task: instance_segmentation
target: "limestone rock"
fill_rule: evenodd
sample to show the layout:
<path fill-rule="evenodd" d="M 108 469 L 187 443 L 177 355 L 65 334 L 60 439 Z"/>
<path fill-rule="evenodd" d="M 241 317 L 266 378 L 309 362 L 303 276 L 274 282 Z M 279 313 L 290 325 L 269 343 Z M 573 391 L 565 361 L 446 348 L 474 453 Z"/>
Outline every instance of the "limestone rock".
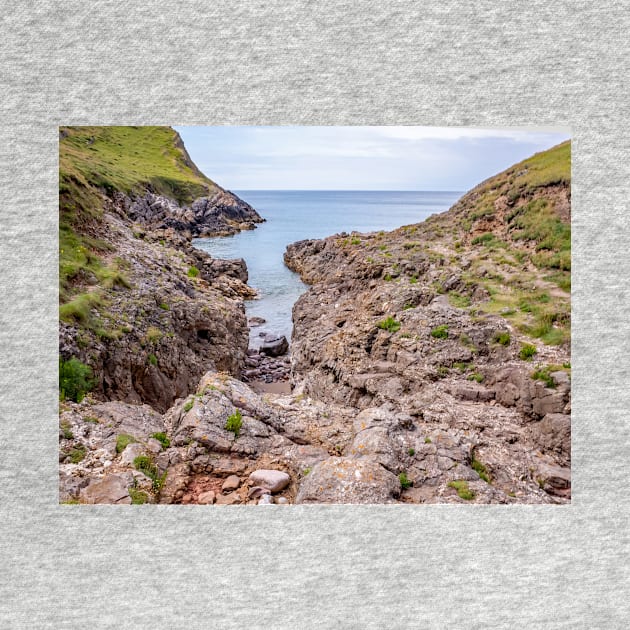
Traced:
<path fill-rule="evenodd" d="M 398 478 L 379 464 L 365 459 L 341 458 L 333 457 L 316 465 L 307 477 L 302 480 L 296 499 L 296 503 L 329 503 L 368 504 L 391 503 L 400 495 L 401 488 Z"/>
<path fill-rule="evenodd" d="M 252 485 L 267 488 L 273 493 L 283 490 L 290 482 L 290 476 L 285 472 L 276 470 L 260 469 L 251 473 L 249 477 L 249 481 Z"/>
<path fill-rule="evenodd" d="M 121 476 L 113 475 L 109 475 L 101 480 L 94 480 L 85 488 L 81 490 L 80 495 L 82 501 L 91 504 L 132 504 L 126 481 Z"/>
<path fill-rule="evenodd" d="M 197 503 L 201 505 L 209 505 L 214 503 L 215 497 L 215 491 L 207 491 L 199 495 L 197 499 Z"/>
<path fill-rule="evenodd" d="M 222 492 L 227 493 L 238 489 L 240 485 L 240 478 L 236 475 L 229 475 L 222 485 Z"/>

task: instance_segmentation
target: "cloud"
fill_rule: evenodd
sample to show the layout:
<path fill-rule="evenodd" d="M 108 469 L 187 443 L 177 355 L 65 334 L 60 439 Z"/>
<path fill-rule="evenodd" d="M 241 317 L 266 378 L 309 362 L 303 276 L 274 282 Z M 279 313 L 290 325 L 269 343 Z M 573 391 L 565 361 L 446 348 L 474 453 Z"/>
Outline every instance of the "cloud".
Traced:
<path fill-rule="evenodd" d="M 464 190 L 538 151 L 550 147 L 571 136 L 566 128 L 531 127 L 507 128 L 388 126 L 260 126 L 256 127 L 178 127 L 191 157 L 210 178 L 231 189 L 325 189 L 380 190 L 387 189 L 410 190 Z"/>

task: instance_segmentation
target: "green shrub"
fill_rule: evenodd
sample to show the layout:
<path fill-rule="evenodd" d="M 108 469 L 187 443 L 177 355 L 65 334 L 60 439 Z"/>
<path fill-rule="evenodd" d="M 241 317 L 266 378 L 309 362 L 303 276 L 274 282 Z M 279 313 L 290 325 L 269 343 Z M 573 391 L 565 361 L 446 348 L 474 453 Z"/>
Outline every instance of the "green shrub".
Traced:
<path fill-rule="evenodd" d="M 350 242 L 353 245 L 357 245 L 361 244 L 361 240 L 360 239 L 355 237 L 356 238 L 352 238 Z"/>
<path fill-rule="evenodd" d="M 154 354 L 149 354 L 148 357 L 148 361 L 152 366 L 156 366 L 158 365 L 158 361 L 156 355 Z"/>
<path fill-rule="evenodd" d="M 415 454 L 415 449 L 413 448 L 409 448 L 408 451 L 408 455 L 410 456 L 414 456 Z"/>
<path fill-rule="evenodd" d="M 431 438 L 427 437 L 424 439 L 424 443 L 427 444 L 431 444 L 432 442 Z"/>
<path fill-rule="evenodd" d="M 81 294 L 76 296 L 70 301 L 64 304 L 59 307 L 59 314 L 60 320 L 69 323 L 77 323 L 85 325 L 89 324 L 91 320 L 91 312 L 92 308 L 103 305 L 99 292 L 95 291 L 94 292 Z"/>
<path fill-rule="evenodd" d="M 510 332 L 496 332 L 493 338 L 493 341 L 498 344 L 505 346 L 509 346 L 511 339 Z"/>
<path fill-rule="evenodd" d="M 137 442 L 137 441 L 134 437 L 127 434 L 119 434 L 116 439 L 116 452 L 121 453 L 129 444 Z"/>
<path fill-rule="evenodd" d="M 194 278 L 198 277 L 199 273 L 199 269 L 195 266 L 191 266 L 188 270 L 188 277 L 193 278 Z"/>
<path fill-rule="evenodd" d="M 491 483 L 491 478 L 488 471 L 483 463 L 482 463 L 473 456 L 472 463 L 472 468 L 478 473 L 479 477 L 488 483 Z"/>
<path fill-rule="evenodd" d="M 67 451 L 67 456 L 69 456 L 72 463 L 76 464 L 83 460 L 87 453 L 87 448 L 83 445 L 79 445 Z"/>
<path fill-rule="evenodd" d="M 77 402 L 81 402 L 87 392 L 91 390 L 94 384 L 92 380 L 92 371 L 90 367 L 82 363 L 74 357 L 65 362 L 60 356 L 59 363 L 59 380 L 60 398 L 62 401 L 68 399 Z"/>
<path fill-rule="evenodd" d="M 475 381 L 479 383 L 483 382 L 485 378 L 483 374 L 479 374 L 481 373 L 475 371 L 467 377 L 467 380 L 471 381 Z"/>
<path fill-rule="evenodd" d="M 401 472 L 398 476 L 401 486 L 403 490 L 407 489 L 413 485 L 413 483 L 407 476 L 405 472 Z"/>
<path fill-rule="evenodd" d="M 401 328 L 401 324 L 389 315 L 386 319 L 381 321 L 377 323 L 377 328 L 381 329 L 386 330 L 391 333 L 397 332 Z"/>
<path fill-rule="evenodd" d="M 238 408 L 235 412 L 228 417 L 225 427 L 225 429 L 234 433 L 235 437 L 238 437 L 242 426 L 242 413 Z"/>
<path fill-rule="evenodd" d="M 156 492 L 161 489 L 166 478 L 166 473 L 160 476 L 158 467 L 154 463 L 151 457 L 146 455 L 140 455 L 134 459 L 134 467 L 140 472 L 141 472 L 151 479 L 153 483 L 153 488 Z"/>
<path fill-rule="evenodd" d="M 431 330 L 431 336 L 438 339 L 448 339 L 448 325 L 441 325 L 436 327 Z"/>
<path fill-rule="evenodd" d="M 73 439 L 74 435 L 72 431 L 68 422 L 62 422 L 61 424 L 61 428 L 62 434 L 64 439 Z"/>
<path fill-rule="evenodd" d="M 191 410 L 193 406 L 194 402 L 192 400 L 187 402 L 186 403 L 183 408 L 184 412 L 187 412 Z"/>
<path fill-rule="evenodd" d="M 166 303 L 160 303 L 159 307 L 162 309 L 166 311 L 170 310 L 170 306 Z"/>
<path fill-rule="evenodd" d="M 481 235 L 476 237 L 472 241 L 472 245 L 481 244 L 486 245 L 491 243 L 497 239 L 493 233 L 485 233 Z"/>
<path fill-rule="evenodd" d="M 149 497 L 146 493 L 136 488 L 131 487 L 128 491 L 132 501 L 132 504 L 143 504 L 147 503 Z"/>
<path fill-rule="evenodd" d="M 551 371 L 549 366 L 545 367 L 539 367 L 532 373 L 531 378 L 534 380 L 540 380 L 545 383 L 547 387 L 551 388 L 555 388 L 556 384 L 550 373 Z"/>
<path fill-rule="evenodd" d="M 471 500 L 475 497 L 475 493 L 468 487 L 467 481 L 463 480 L 458 480 L 447 483 L 448 487 L 454 488 L 459 496 L 461 498 L 465 500 Z"/>
<path fill-rule="evenodd" d="M 519 358 L 526 361 L 532 361 L 533 356 L 537 354 L 537 348 L 531 344 L 523 343 L 519 353 Z"/>
<path fill-rule="evenodd" d="M 164 449 L 167 449 L 170 445 L 170 440 L 167 435 L 163 432 L 152 433 L 151 437 L 159 441 Z"/>

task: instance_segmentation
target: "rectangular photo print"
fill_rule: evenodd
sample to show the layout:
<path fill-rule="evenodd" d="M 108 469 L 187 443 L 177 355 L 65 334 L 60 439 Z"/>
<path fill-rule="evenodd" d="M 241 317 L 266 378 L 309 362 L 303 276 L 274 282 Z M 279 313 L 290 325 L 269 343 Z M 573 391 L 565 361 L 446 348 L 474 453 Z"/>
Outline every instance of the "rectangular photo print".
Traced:
<path fill-rule="evenodd" d="M 193 504 L 203 506 L 321 504 L 567 504 L 571 498 L 571 144 L 567 128 L 364 127 L 360 126 L 178 127 L 59 127 L 59 502 L 63 504 Z"/>

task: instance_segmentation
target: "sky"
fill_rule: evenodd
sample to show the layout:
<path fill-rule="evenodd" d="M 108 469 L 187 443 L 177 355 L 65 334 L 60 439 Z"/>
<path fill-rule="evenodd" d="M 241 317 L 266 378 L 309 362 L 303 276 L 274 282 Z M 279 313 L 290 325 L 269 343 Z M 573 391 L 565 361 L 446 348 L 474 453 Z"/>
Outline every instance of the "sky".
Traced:
<path fill-rule="evenodd" d="M 192 159 L 204 174 L 221 186 L 230 190 L 397 190 L 467 191 L 485 179 L 534 154 L 570 138 L 568 128 L 491 128 L 384 126 L 363 127 L 359 126 L 239 126 L 191 127 L 176 126 Z"/>

